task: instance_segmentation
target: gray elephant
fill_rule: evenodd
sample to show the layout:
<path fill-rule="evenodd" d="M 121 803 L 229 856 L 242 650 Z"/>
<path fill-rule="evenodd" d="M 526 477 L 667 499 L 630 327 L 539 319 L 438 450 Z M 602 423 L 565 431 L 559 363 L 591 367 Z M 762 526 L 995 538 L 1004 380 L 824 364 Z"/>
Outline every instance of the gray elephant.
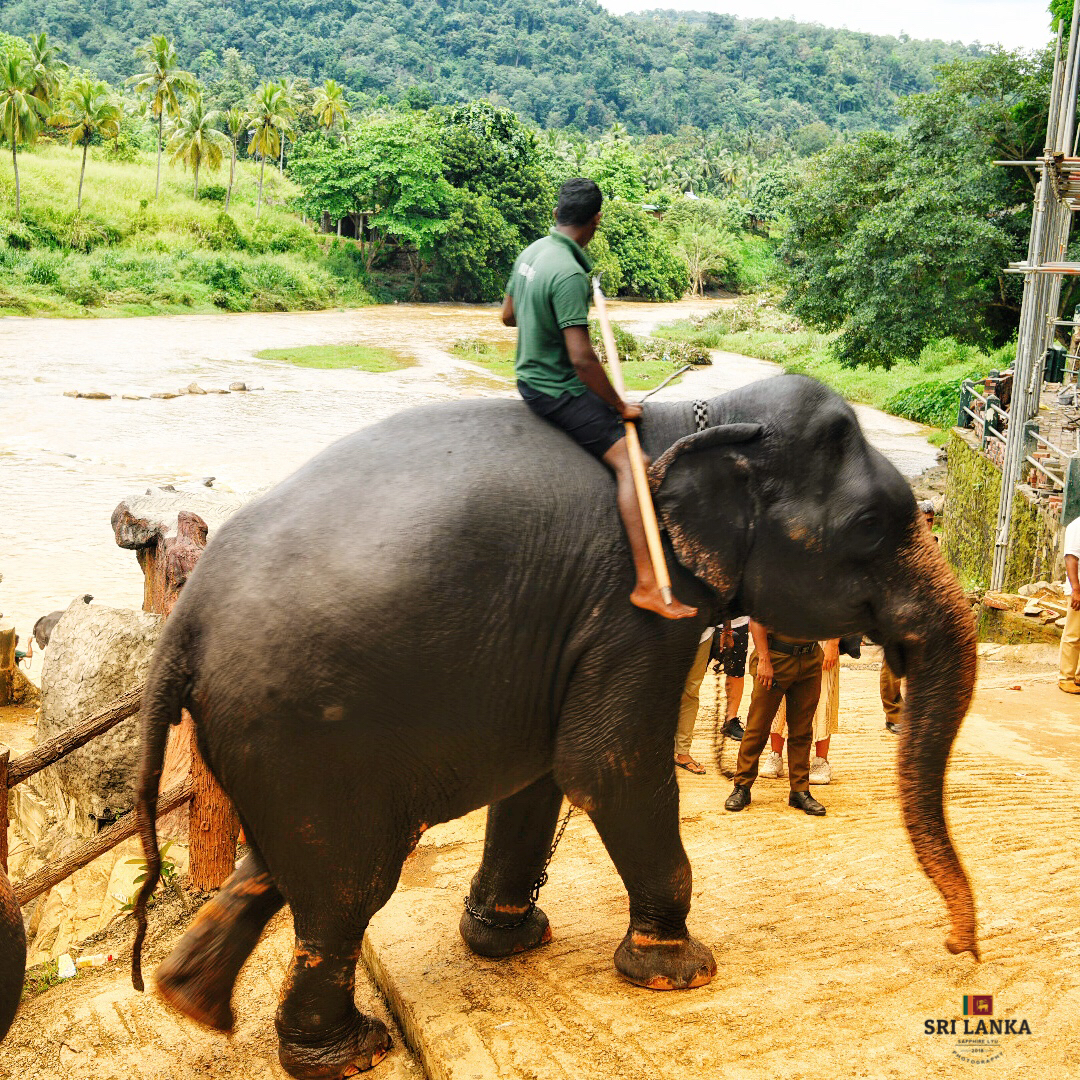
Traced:
<path fill-rule="evenodd" d="M 607 470 L 517 401 L 470 402 L 410 410 L 340 441 L 228 522 L 213 539 L 164 627 L 143 700 L 139 820 L 150 871 L 139 902 L 134 977 L 140 987 L 139 949 L 158 868 L 154 815 L 167 729 L 190 709 L 202 754 L 240 814 L 252 851 L 157 971 L 158 991 L 185 1014 L 224 1030 L 232 1028 L 232 984 L 268 920 L 287 901 L 292 910 L 298 945 L 276 1020 L 282 1066 L 297 1078 L 336 1078 L 374 1065 L 389 1047 L 386 1029 L 353 1005 L 354 972 L 367 922 L 394 892 L 403 861 L 426 828 L 488 804 L 487 840 L 460 928 L 467 945 L 486 956 L 505 956 L 549 940 L 548 918 L 529 899 L 551 842 L 563 795 L 590 815 L 628 890 L 630 928 L 614 954 L 617 971 L 631 983 L 664 990 L 700 986 L 716 973 L 711 951 L 687 932 L 692 872 L 680 840 L 678 793 L 671 752 L 681 691 L 703 628 L 726 614 L 748 613 L 782 633 L 819 640 L 863 630 L 885 645 L 892 667 L 908 676 L 899 779 L 903 814 L 917 857 L 944 897 L 952 923 L 949 950 L 977 952 L 973 896 L 946 829 L 941 791 L 949 750 L 970 698 L 975 670 L 975 633 L 964 595 L 933 544 L 903 477 L 865 441 L 849 405 L 814 380 L 786 375 L 707 401 L 707 429 L 697 432 L 692 403 L 649 404 L 641 427 L 677 594 L 700 609 L 697 618 L 671 622 L 628 604 L 634 574 Z"/>
<path fill-rule="evenodd" d="M 23 986 L 27 949 L 24 924 L 21 911 L 8 877 L 0 867 L 0 1041 L 4 1038 L 11 1025 L 21 998 Z"/>

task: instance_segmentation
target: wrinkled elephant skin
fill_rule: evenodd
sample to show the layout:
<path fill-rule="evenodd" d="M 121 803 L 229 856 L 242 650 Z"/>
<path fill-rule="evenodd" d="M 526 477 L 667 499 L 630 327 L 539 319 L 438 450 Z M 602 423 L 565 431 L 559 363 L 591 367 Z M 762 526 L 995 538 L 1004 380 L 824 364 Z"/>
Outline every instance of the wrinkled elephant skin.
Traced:
<path fill-rule="evenodd" d="M 9 881 L 4 871 L 0 868 L 0 1041 L 4 1038 L 13 1020 L 22 994 L 26 957 L 26 940 L 22 914 Z"/>
<path fill-rule="evenodd" d="M 917 856 L 946 899 L 953 925 L 950 948 L 976 950 L 972 893 L 946 831 L 941 801 L 945 763 L 974 681 L 974 633 L 959 588 L 929 540 L 906 481 L 864 439 L 850 406 L 813 380 L 785 375 L 709 401 L 707 430 L 696 434 L 692 403 L 649 404 L 641 428 L 678 596 L 701 610 L 698 619 L 668 621 L 630 605 L 633 571 L 607 470 L 516 401 L 469 402 L 408 411 L 344 439 L 228 521 L 211 541 L 165 626 L 143 700 L 143 762 L 139 814 L 150 867 L 144 898 L 157 878 L 153 816 L 167 727 L 189 708 L 203 756 L 238 810 L 253 851 L 158 971 L 158 991 L 189 1016 L 228 1030 L 233 981 L 267 920 L 286 901 L 294 917 L 298 945 L 277 1016 L 280 1060 L 298 1078 L 336 1078 L 378 1062 L 390 1043 L 387 1031 L 353 1005 L 354 970 L 366 925 L 396 888 L 401 864 L 425 828 L 488 805 L 487 839 L 460 932 L 482 956 L 505 956 L 549 941 L 551 927 L 529 896 L 548 852 L 563 795 L 588 812 L 628 890 L 630 929 L 614 955 L 618 974 L 641 987 L 680 989 L 703 985 L 716 973 L 714 957 L 686 930 L 693 878 L 680 838 L 672 748 L 681 691 L 703 628 L 728 615 L 751 614 L 780 632 L 814 639 L 864 631 L 887 645 L 910 679 L 902 752 L 904 814 Z"/>

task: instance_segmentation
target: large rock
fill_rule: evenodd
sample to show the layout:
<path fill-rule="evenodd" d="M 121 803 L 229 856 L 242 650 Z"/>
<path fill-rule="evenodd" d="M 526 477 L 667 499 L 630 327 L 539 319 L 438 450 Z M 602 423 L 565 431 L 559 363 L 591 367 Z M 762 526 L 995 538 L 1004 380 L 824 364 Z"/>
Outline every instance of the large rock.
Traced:
<path fill-rule="evenodd" d="M 86 604 L 81 596 L 67 608 L 52 633 L 42 672 L 42 701 L 36 741 L 41 743 L 70 728 L 143 683 L 164 618 L 150 613 Z M 66 817 L 78 832 L 87 835 L 97 832 L 97 821 L 106 822 L 133 807 L 138 758 L 138 718 L 134 715 L 42 772 L 42 788 L 62 819 Z"/>

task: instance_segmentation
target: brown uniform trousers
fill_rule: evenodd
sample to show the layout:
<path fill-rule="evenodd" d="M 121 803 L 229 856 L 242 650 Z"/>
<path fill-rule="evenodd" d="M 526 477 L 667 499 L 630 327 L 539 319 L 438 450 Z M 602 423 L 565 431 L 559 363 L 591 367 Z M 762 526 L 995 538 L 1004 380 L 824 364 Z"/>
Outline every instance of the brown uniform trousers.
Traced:
<path fill-rule="evenodd" d="M 744 735 L 741 741 L 734 781 L 736 785 L 751 786 L 757 777 L 759 758 L 769 739 L 771 725 L 782 700 L 786 701 L 788 736 L 788 766 L 791 791 L 809 791 L 809 759 L 813 730 L 813 720 L 820 695 L 824 654 L 816 642 L 813 651 L 799 656 L 792 656 L 769 649 L 777 689 L 765 689 L 756 679 L 758 656 L 754 656 L 750 664 L 750 674 L 754 678 L 752 696 Z M 788 644 L 805 644 L 792 641 Z"/>
<path fill-rule="evenodd" d="M 901 678 L 894 674 L 883 655 L 880 669 L 879 684 L 880 695 L 887 722 L 899 723 L 903 707 L 902 684 Z"/>

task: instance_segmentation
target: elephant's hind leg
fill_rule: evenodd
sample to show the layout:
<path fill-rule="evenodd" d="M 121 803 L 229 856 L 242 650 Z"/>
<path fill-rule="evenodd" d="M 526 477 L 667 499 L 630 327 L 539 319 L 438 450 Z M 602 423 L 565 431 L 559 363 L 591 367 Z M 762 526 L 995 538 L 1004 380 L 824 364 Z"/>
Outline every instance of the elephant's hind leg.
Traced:
<path fill-rule="evenodd" d="M 473 952 L 486 957 L 504 957 L 536 947 L 552 940 L 547 916 L 537 906 L 530 909 L 531 891 L 547 860 L 563 795 L 549 774 L 521 791 L 489 807 L 483 862 L 471 883 L 468 908 L 462 915 L 459 928 L 462 937 Z"/>
<path fill-rule="evenodd" d="M 369 833 L 362 842 L 365 847 L 356 865 L 335 868 L 322 861 L 294 860 L 289 871 L 294 877 L 281 883 L 292 907 L 297 943 L 275 1020 L 279 1039 L 279 1059 L 284 1069 L 298 1080 L 338 1080 L 373 1067 L 387 1054 L 392 1041 L 383 1022 L 359 1012 L 354 1001 L 355 971 L 368 921 L 388 900 L 397 885 L 402 864 L 411 846 L 408 836 L 396 837 L 389 822 L 369 820 Z"/>
<path fill-rule="evenodd" d="M 201 908 L 194 922 L 155 973 L 157 993 L 171 1005 L 192 1019 L 222 1031 L 232 1031 L 234 1024 L 231 999 L 236 979 L 244 963 L 255 947 L 267 923 L 283 905 L 284 901 L 261 859 L 253 849 L 216 895 Z"/>

